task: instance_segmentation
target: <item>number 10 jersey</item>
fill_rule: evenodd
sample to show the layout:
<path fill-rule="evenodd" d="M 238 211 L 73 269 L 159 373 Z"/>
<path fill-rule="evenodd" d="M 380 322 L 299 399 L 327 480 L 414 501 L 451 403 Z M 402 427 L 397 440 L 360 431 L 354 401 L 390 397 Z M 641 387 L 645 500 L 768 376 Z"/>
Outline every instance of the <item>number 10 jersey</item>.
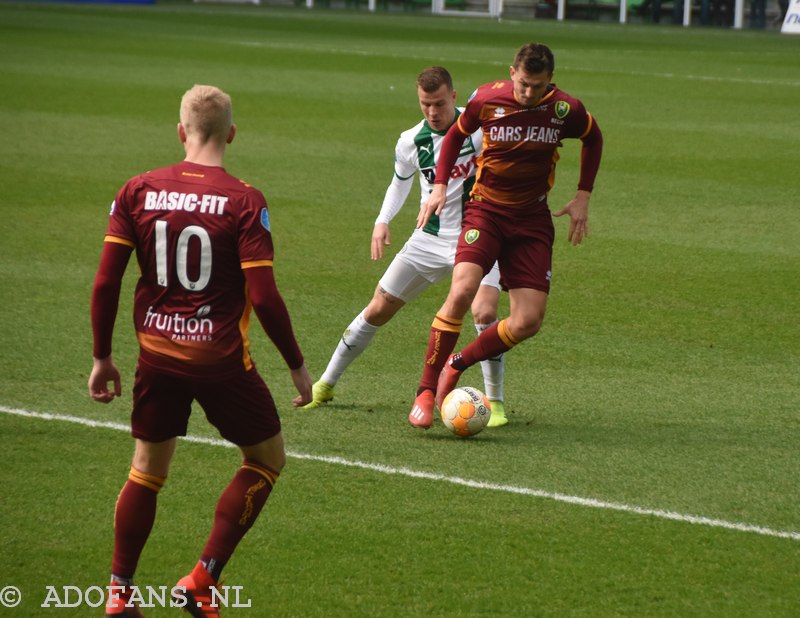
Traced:
<path fill-rule="evenodd" d="M 135 248 L 141 274 L 137 284 L 134 303 L 134 322 L 143 362 L 167 372 L 204 378 L 221 377 L 252 367 L 247 336 L 251 310 L 242 269 L 260 266 L 272 266 L 273 246 L 266 200 L 260 191 L 225 172 L 223 168 L 182 162 L 134 177 L 123 186 L 112 205 L 105 241 L 121 243 Z"/>

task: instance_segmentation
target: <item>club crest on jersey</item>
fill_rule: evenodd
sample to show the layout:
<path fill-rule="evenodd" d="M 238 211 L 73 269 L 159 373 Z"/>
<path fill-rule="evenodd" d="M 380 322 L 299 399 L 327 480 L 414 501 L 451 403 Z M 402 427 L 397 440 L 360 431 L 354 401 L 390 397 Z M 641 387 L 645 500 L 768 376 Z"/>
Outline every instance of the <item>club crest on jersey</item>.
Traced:
<path fill-rule="evenodd" d="M 270 221 L 269 214 L 267 208 L 262 208 L 260 218 L 261 225 L 265 228 L 266 231 L 271 232 Z"/>
<path fill-rule="evenodd" d="M 480 231 L 474 228 L 465 232 L 464 238 L 466 243 L 470 245 L 477 241 L 478 237 L 479 239 Z"/>
<path fill-rule="evenodd" d="M 570 110 L 570 106 L 568 102 L 564 101 L 558 101 L 555 106 L 555 111 L 557 118 L 562 119 L 567 116 Z"/>

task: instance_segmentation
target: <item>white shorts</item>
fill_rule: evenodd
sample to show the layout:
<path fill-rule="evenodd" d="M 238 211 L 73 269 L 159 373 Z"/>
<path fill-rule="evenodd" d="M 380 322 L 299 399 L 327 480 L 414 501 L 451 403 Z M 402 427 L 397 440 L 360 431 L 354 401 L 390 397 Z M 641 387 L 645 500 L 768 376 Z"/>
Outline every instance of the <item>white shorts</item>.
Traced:
<path fill-rule="evenodd" d="M 390 294 L 406 303 L 410 302 L 431 285 L 439 282 L 452 274 L 457 240 L 445 240 L 416 229 L 403 247 L 394 258 L 379 282 L 380 287 Z M 496 262 L 490 271 L 481 281 L 481 285 L 488 285 L 500 290 L 500 272 Z"/>

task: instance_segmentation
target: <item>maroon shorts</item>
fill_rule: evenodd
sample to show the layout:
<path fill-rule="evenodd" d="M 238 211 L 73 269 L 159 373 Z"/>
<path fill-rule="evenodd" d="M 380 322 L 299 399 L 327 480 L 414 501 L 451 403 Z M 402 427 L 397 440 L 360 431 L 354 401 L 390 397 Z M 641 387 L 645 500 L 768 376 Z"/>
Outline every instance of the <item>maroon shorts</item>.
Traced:
<path fill-rule="evenodd" d="M 174 437 L 186 435 L 192 402 L 197 401 L 204 411 L 209 422 L 216 427 L 222 437 L 238 446 L 254 445 L 278 434 L 281 429 L 280 420 L 270 391 L 256 370 L 244 371 L 223 381 L 214 381 L 191 379 L 160 372 L 141 362 L 137 366 L 133 390 L 132 435 L 136 438 L 151 442 L 161 442 Z"/>
<path fill-rule="evenodd" d="M 484 274 L 488 273 L 494 262 L 498 262 L 501 274 L 501 283 L 504 289 L 530 288 L 549 293 L 550 287 L 554 230 L 551 214 L 544 200 L 530 209 L 518 209 L 500 208 L 484 202 L 479 203 L 471 201 L 467 203 L 457 247 L 455 263 L 468 262 L 482 266 Z"/>

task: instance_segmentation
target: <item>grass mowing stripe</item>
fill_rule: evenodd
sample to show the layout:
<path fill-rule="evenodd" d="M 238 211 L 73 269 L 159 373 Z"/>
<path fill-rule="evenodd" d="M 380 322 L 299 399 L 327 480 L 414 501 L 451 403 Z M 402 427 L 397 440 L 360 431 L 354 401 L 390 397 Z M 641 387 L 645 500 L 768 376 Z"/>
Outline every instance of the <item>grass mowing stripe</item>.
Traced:
<path fill-rule="evenodd" d="M 695 81 L 791 87 L 800 87 L 800 81 L 756 78 L 740 78 L 728 76 L 702 75 L 667 72 L 606 69 L 602 72 L 609 75 L 643 77 L 663 79 L 677 79 Z M 368 57 L 379 57 L 426 62 L 430 61 L 431 54 L 413 54 L 351 48 L 334 48 L 321 44 L 315 48 L 328 54 L 348 55 Z M 293 50 L 306 53 L 316 49 L 308 44 L 299 44 L 288 42 L 273 42 L 213 39 L 216 45 L 222 43 L 235 46 L 281 50 Z M 473 65 L 505 67 L 508 63 L 503 61 L 495 61 L 487 59 L 469 59 L 462 56 L 446 57 L 439 55 L 439 62 Z M 597 74 L 597 68 L 566 65 L 558 67 L 561 73 L 578 72 Z M 195 41 L 212 41 L 203 37 L 191 36 L 181 38 L 189 38 Z M 171 35 L 162 35 L 163 38 L 175 38 Z"/>
<path fill-rule="evenodd" d="M 401 467 L 395 467 L 366 462 L 349 460 L 344 458 L 309 454 L 289 450 L 286 455 L 292 458 L 313 461 L 363 469 L 381 473 L 449 483 L 466 487 L 524 495 L 587 507 L 617 511 L 687 523 L 731 530 L 791 540 L 800 541 L 800 532 L 779 530 L 761 526 L 649 508 L 551 492 L 524 487 L 496 484 L 443 475 Z M 45 413 L 7 407 L 0 405 L 0 412 L 42 420 L 68 422 L 91 427 L 111 429 L 119 431 L 129 431 L 129 425 L 105 421 L 97 421 L 81 417 L 51 413 Z M 193 436 L 184 436 L 182 440 L 195 443 L 233 448 L 233 444 L 223 440 Z"/>

